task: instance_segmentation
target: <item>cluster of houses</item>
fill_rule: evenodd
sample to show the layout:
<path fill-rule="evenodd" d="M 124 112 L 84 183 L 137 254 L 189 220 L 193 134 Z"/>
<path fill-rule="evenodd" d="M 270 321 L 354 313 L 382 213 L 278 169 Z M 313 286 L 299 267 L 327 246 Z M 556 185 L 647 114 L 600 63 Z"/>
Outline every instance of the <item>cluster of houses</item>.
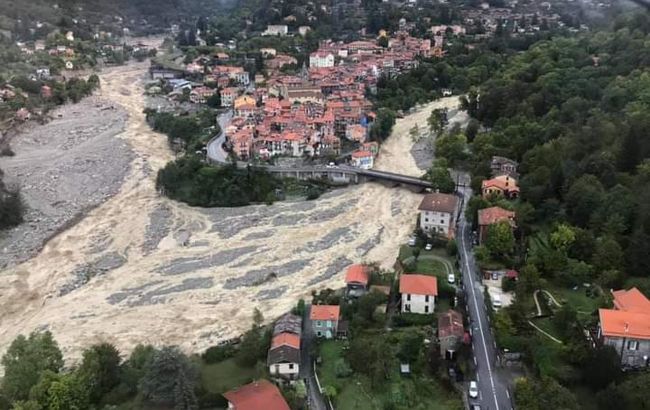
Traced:
<path fill-rule="evenodd" d="M 355 143 L 358 149 L 351 154 L 352 165 L 362 168 L 372 168 L 379 146 L 368 140 L 368 128 L 375 118 L 371 103 L 366 97 L 366 91 L 376 92 L 376 84 L 381 75 L 394 75 L 418 66 L 418 56 L 431 56 L 431 41 L 412 37 L 405 32 L 399 32 L 388 39 L 388 47 L 381 47 L 378 40 L 365 40 L 348 43 L 328 41 L 322 42 L 318 50 L 309 56 L 309 67 L 304 66 L 291 75 L 282 70 L 285 66 L 298 64 L 294 57 L 279 53 L 273 48 L 261 48 L 266 75 L 257 74 L 253 80 L 244 68 L 231 61 L 227 53 L 217 53 L 213 56 L 199 56 L 179 71 L 154 67 L 151 71 L 152 78 L 165 80 L 172 88 L 171 96 L 189 93 L 189 101 L 196 103 L 205 103 L 218 92 L 221 106 L 231 108 L 234 114 L 225 132 L 233 153 L 241 160 L 256 158 L 266 159 L 275 156 L 290 156 L 294 157 L 336 155 L 341 153 L 343 138 Z M 268 26 L 270 35 L 286 35 L 285 27 Z M 196 81 L 190 81 L 179 77 L 191 78 Z"/>
<path fill-rule="evenodd" d="M 233 107 L 235 116 L 226 130 L 226 134 L 235 154 L 241 159 L 245 160 L 252 157 L 267 158 L 278 155 L 295 156 L 320 156 L 326 154 L 340 154 L 342 137 L 359 144 L 359 149 L 351 154 L 352 165 L 362 168 L 371 168 L 378 151 L 378 145 L 367 142 L 368 126 L 374 119 L 372 104 L 365 96 L 366 89 L 376 90 L 376 81 L 382 73 L 392 72 L 396 73 L 415 67 L 418 55 L 428 56 L 431 48 L 428 40 L 415 39 L 404 33 L 399 34 L 390 40 L 388 49 L 379 46 L 376 41 L 334 42 L 323 42 L 318 50 L 310 55 L 308 68 L 304 67 L 299 75 L 286 75 L 281 71 L 282 67 L 296 63 L 295 58 L 277 53 L 275 49 L 267 48 L 263 50 L 268 77 L 261 82 L 256 79 L 257 88 L 251 93 L 241 88 L 221 90 L 222 105 Z M 237 92 L 245 95 L 236 96 Z"/>

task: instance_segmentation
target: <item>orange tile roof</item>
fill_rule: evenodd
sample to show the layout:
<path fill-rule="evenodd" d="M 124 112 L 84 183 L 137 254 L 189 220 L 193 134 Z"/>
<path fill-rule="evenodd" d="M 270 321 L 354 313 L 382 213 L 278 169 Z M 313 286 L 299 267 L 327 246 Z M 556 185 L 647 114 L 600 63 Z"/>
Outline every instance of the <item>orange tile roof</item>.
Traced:
<path fill-rule="evenodd" d="M 281 346 L 288 346 L 292 347 L 296 349 L 300 349 L 300 336 L 296 334 L 287 332 L 283 332 L 274 336 L 271 343 L 271 350 Z"/>
<path fill-rule="evenodd" d="M 478 213 L 479 225 L 489 225 L 497 223 L 503 221 L 512 221 L 515 216 L 515 212 L 504 209 L 496 206 L 479 210 Z"/>
<path fill-rule="evenodd" d="M 635 287 L 628 290 L 623 290 L 613 291 L 614 303 L 616 309 L 623 311 L 637 312 L 650 314 L 650 301 Z"/>
<path fill-rule="evenodd" d="M 607 309 L 599 309 L 600 324 L 603 336 L 625 337 L 641 339 L 650 339 L 650 313 L 644 313 Z"/>
<path fill-rule="evenodd" d="M 358 150 L 356 151 L 355 151 L 351 154 L 352 158 L 361 158 L 372 157 L 372 153 L 369 151 L 364 151 Z"/>
<path fill-rule="evenodd" d="M 336 305 L 312 305 L 310 313 L 310 320 L 339 320 L 340 314 L 340 306 Z"/>
<path fill-rule="evenodd" d="M 482 181 L 482 189 L 493 187 L 497 188 L 504 191 L 519 191 L 519 187 L 517 185 L 516 181 L 513 179 L 507 182 L 504 180 L 496 178 L 491 179 Z"/>
<path fill-rule="evenodd" d="M 355 264 L 348 267 L 346 275 L 345 282 L 348 283 L 353 283 L 351 282 L 360 283 L 367 285 L 369 281 L 368 267 L 360 264 Z"/>
<path fill-rule="evenodd" d="M 437 285 L 437 279 L 435 276 L 431 276 L 418 274 L 402 274 L 400 277 L 400 293 L 420 295 L 430 295 L 437 296 L 438 292 Z"/>
<path fill-rule="evenodd" d="M 290 408 L 276 386 L 267 380 L 259 380 L 236 389 L 224 393 L 223 396 L 234 406 L 234 410 L 290 410 Z"/>

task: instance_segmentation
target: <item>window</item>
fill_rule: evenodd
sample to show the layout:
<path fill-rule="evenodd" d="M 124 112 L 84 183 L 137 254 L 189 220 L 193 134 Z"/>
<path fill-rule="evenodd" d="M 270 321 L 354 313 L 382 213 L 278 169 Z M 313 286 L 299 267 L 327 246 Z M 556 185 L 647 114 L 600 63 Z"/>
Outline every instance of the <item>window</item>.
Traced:
<path fill-rule="evenodd" d="M 289 364 L 289 369 L 292 370 L 294 369 L 294 364 L 292 363 Z"/>
<path fill-rule="evenodd" d="M 328 327 L 332 327 L 332 321 L 328 320 L 326 323 L 327 328 Z"/>
<path fill-rule="evenodd" d="M 320 321 L 316 321 L 316 325 L 317 327 L 321 327 L 322 326 L 322 322 Z"/>
<path fill-rule="evenodd" d="M 280 366 L 281 365 L 277 364 L 275 366 L 275 373 L 279 373 L 280 371 Z"/>
<path fill-rule="evenodd" d="M 322 332 L 318 331 L 317 334 L 318 337 L 322 337 Z"/>
<path fill-rule="evenodd" d="M 425 222 L 429 222 L 429 219 L 427 218 L 425 218 Z"/>
<path fill-rule="evenodd" d="M 425 298 L 425 302 L 429 302 L 429 295 L 426 295 Z"/>
<path fill-rule="evenodd" d="M 410 312 L 411 311 L 410 306 L 409 304 L 405 304 L 404 306 L 404 310 L 407 312 Z"/>
<path fill-rule="evenodd" d="M 444 220 L 441 220 L 440 223 L 443 224 L 444 224 Z"/>
<path fill-rule="evenodd" d="M 631 341 L 628 341 L 628 347 L 627 345 L 628 350 L 638 350 L 638 341 L 633 340 L 629 340 Z"/>
<path fill-rule="evenodd" d="M 425 313 L 429 313 L 429 307 L 427 304 L 425 307 Z"/>
<path fill-rule="evenodd" d="M 409 294 L 406 295 L 406 300 L 409 301 L 411 301 L 411 295 Z"/>

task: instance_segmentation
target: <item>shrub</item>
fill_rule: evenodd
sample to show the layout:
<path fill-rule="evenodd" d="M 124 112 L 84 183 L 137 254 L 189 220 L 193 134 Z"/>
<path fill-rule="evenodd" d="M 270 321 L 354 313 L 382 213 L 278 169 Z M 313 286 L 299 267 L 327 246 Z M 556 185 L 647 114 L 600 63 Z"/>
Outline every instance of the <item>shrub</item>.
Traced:
<path fill-rule="evenodd" d="M 236 351 L 234 347 L 230 345 L 224 346 L 212 346 L 207 349 L 201 356 L 204 362 L 208 364 L 212 364 L 220 362 L 229 358 L 233 357 Z"/>

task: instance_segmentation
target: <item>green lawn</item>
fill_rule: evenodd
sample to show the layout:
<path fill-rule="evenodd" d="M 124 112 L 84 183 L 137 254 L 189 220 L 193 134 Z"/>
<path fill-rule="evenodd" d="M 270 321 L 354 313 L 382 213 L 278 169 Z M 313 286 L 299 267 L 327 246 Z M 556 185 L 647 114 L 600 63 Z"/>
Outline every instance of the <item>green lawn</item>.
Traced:
<path fill-rule="evenodd" d="M 591 297 L 587 295 L 586 288 L 581 286 L 576 290 L 569 288 L 551 285 L 546 288 L 555 298 L 561 304 L 566 303 L 570 304 L 573 308 L 581 314 L 586 315 L 597 310 L 601 302 L 601 297 Z"/>
<path fill-rule="evenodd" d="M 433 379 L 425 375 L 414 375 L 410 377 L 404 377 L 399 374 L 397 361 L 390 379 L 380 391 L 372 391 L 369 381 L 365 376 L 355 374 L 346 378 L 337 378 L 335 368 L 336 361 L 344 355 L 344 342 L 338 341 L 325 341 L 320 348 L 320 354 L 322 362 L 318 369 L 321 385 L 326 386 L 334 386 L 338 393 L 334 404 L 335 408 L 355 410 L 372 410 L 385 408 L 385 403 L 396 402 L 402 403 L 396 407 L 400 409 L 433 410 L 452 410 L 462 409 L 462 403 L 459 397 L 446 391 Z M 390 335 L 393 337 L 399 337 L 399 331 Z"/>
<path fill-rule="evenodd" d="M 241 367 L 231 358 L 215 364 L 201 364 L 201 371 L 202 384 L 208 391 L 216 393 L 222 393 L 249 382 L 255 378 L 255 368 L 245 368 Z"/>

